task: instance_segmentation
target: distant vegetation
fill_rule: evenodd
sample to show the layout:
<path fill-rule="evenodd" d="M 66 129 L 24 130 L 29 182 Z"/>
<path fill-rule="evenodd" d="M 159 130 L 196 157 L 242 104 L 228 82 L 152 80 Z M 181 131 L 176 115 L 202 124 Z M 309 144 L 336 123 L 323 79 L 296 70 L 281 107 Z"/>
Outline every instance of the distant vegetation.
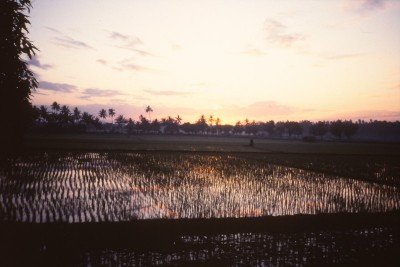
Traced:
<path fill-rule="evenodd" d="M 112 108 L 100 110 L 97 116 L 81 111 L 76 107 L 72 110 L 67 106 L 54 102 L 50 107 L 42 106 L 38 107 L 34 106 L 34 120 L 32 131 L 53 133 L 62 132 L 91 132 L 137 134 L 192 134 L 215 135 L 238 135 L 277 138 L 289 138 L 298 139 L 303 138 L 304 141 L 313 141 L 327 138 L 349 140 L 356 136 L 357 138 L 373 140 L 381 139 L 394 140 L 400 139 L 400 122 L 372 121 L 368 122 L 361 120 L 355 122 L 344 120 L 311 122 L 307 121 L 276 121 L 271 120 L 264 122 L 246 119 L 242 121 L 237 121 L 235 125 L 221 124 L 221 120 L 212 116 L 201 115 L 195 123 L 186 122 L 182 124 L 182 117 L 178 116 L 151 120 L 151 113 L 153 109 L 148 105 L 144 111 L 149 114 L 147 118 L 141 114 L 137 120 L 126 118 L 122 115 L 117 115 L 116 111 Z"/>

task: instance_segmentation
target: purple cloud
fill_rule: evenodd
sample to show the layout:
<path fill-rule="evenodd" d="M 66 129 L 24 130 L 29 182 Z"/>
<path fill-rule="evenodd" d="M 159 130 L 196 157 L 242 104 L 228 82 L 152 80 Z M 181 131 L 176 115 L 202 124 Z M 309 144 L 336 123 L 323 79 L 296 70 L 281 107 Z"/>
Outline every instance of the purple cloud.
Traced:
<path fill-rule="evenodd" d="M 37 56 L 33 56 L 32 58 L 27 61 L 28 64 L 32 66 L 34 66 L 41 69 L 45 70 L 53 68 L 55 66 L 48 64 L 42 64 L 39 60 Z"/>
<path fill-rule="evenodd" d="M 114 39 L 118 39 L 125 40 L 129 39 L 129 36 L 121 34 L 122 33 L 117 32 L 113 31 L 115 32 L 111 32 L 110 37 L 110 38 Z"/>
<path fill-rule="evenodd" d="M 397 0 L 345 0 L 347 1 L 343 1 L 345 9 L 351 10 L 358 13 L 362 14 L 366 14 L 371 12 L 380 10 L 392 7 L 396 8 L 400 8 L 400 2 Z"/>
<path fill-rule="evenodd" d="M 62 83 L 55 83 L 44 81 L 39 81 L 39 83 L 38 88 L 44 90 L 53 91 L 58 92 L 69 93 L 73 92 L 76 88 L 76 86 L 74 85 Z"/>
<path fill-rule="evenodd" d="M 65 37 L 57 37 L 55 38 L 57 46 L 58 45 L 63 46 L 68 48 L 79 49 L 83 48 L 86 49 L 94 49 L 93 47 L 82 41 L 80 41 L 68 36 L 63 36 Z"/>
<path fill-rule="evenodd" d="M 51 27 L 45 27 L 46 29 L 52 32 L 57 34 L 61 34 L 61 32 L 56 29 L 55 29 Z"/>
<path fill-rule="evenodd" d="M 97 62 L 103 65 L 107 65 L 108 63 L 106 60 L 102 59 L 98 59 Z"/>
<path fill-rule="evenodd" d="M 102 98 L 106 97 L 108 98 L 122 95 L 125 95 L 117 90 L 107 89 L 101 89 L 87 88 L 89 89 L 84 89 L 81 96 L 79 98 L 88 100 L 94 97 L 102 97 Z"/>
<path fill-rule="evenodd" d="M 113 31 L 115 32 L 111 32 L 110 37 L 112 39 L 120 42 L 120 45 L 116 46 L 119 48 L 126 49 L 134 52 L 142 56 L 153 56 L 153 54 L 143 49 L 143 45 L 144 45 L 141 39 L 137 37 L 131 36 L 130 36 L 117 32 Z"/>

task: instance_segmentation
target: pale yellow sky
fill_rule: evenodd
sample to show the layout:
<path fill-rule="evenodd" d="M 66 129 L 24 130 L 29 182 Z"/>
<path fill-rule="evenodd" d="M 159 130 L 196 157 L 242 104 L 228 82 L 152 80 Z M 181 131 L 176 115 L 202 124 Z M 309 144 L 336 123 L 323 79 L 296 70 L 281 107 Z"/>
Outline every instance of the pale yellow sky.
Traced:
<path fill-rule="evenodd" d="M 48 105 L 54 101 L 87 110 L 97 115 L 99 108 L 115 108 L 117 113 L 137 120 L 148 104 L 154 109 L 153 118 L 180 115 L 186 121 L 194 122 L 201 114 L 219 116 L 224 124 L 247 118 L 258 121 L 279 120 L 362 119 L 400 120 L 400 4 L 398 0 L 344 0 L 320 1 L 316 0 L 250 1 L 140 1 L 122 0 L 118 1 L 94 0 L 35 0 L 32 5 L 30 38 L 40 50 L 31 65 L 41 84 L 33 98 L 33 104 Z"/>

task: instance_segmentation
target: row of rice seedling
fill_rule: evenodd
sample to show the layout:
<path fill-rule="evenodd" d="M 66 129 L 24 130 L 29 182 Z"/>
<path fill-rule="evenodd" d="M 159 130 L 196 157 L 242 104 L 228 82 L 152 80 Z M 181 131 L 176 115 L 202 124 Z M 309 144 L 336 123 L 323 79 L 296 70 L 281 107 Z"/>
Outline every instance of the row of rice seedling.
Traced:
<path fill-rule="evenodd" d="M 124 221 L 135 219 L 166 218 L 206 218 L 251 217 L 255 216 L 329 213 L 344 212 L 382 212 L 400 209 L 400 189 L 395 186 L 372 183 L 302 170 L 229 155 L 138 153 L 39 153 L 19 158 L 12 167 L 12 173 L 0 175 L 0 220 L 7 221 L 38 222 L 75 222 Z"/>
<path fill-rule="evenodd" d="M 259 155 L 249 154 L 246 157 L 278 164 L 325 173 L 344 177 L 385 184 L 400 186 L 400 167 L 398 163 L 400 159 L 398 156 L 366 155 L 321 155 L 304 154 L 300 155 L 296 154 L 278 154 L 274 155 L 270 154 Z"/>
<path fill-rule="evenodd" d="M 318 213 L 339 212 L 382 211 L 397 209 L 399 204 L 399 191 L 394 187 L 385 186 L 337 177 L 323 175 L 297 169 L 267 164 L 249 165 L 249 162 L 240 160 L 214 157 L 209 158 L 196 155 L 178 159 L 179 163 L 173 164 L 175 173 L 171 175 L 164 175 L 160 173 L 154 173 L 153 169 L 148 169 L 144 177 L 149 179 L 149 183 L 156 182 L 158 186 L 150 186 L 145 189 L 146 194 L 150 194 L 152 198 L 161 199 L 163 204 L 179 218 L 216 217 L 237 217 L 267 215 L 285 215 L 303 213 L 313 214 Z M 225 170 L 228 165 L 229 169 Z"/>

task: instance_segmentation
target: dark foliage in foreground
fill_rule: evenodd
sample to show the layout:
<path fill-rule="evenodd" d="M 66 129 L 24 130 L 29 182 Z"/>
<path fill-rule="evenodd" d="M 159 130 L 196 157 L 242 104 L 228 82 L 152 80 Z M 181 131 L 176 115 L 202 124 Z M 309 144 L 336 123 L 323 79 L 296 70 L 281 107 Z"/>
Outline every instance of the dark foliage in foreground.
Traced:
<path fill-rule="evenodd" d="M 29 13 L 31 6 L 31 1 L 27 0 L 1 0 L 0 5 L 0 101 L 0 125 L 7 128 L 0 131 L 0 146 L 1 150 L 13 151 L 20 144 L 24 133 L 32 118 L 32 108 L 29 99 L 33 90 L 37 87 L 37 82 L 32 71 L 31 72 L 22 57 L 27 57 L 31 58 L 34 54 L 36 49 L 27 36 L 29 21 L 26 13 Z M 8 115 L 12 110 L 14 115 Z"/>

